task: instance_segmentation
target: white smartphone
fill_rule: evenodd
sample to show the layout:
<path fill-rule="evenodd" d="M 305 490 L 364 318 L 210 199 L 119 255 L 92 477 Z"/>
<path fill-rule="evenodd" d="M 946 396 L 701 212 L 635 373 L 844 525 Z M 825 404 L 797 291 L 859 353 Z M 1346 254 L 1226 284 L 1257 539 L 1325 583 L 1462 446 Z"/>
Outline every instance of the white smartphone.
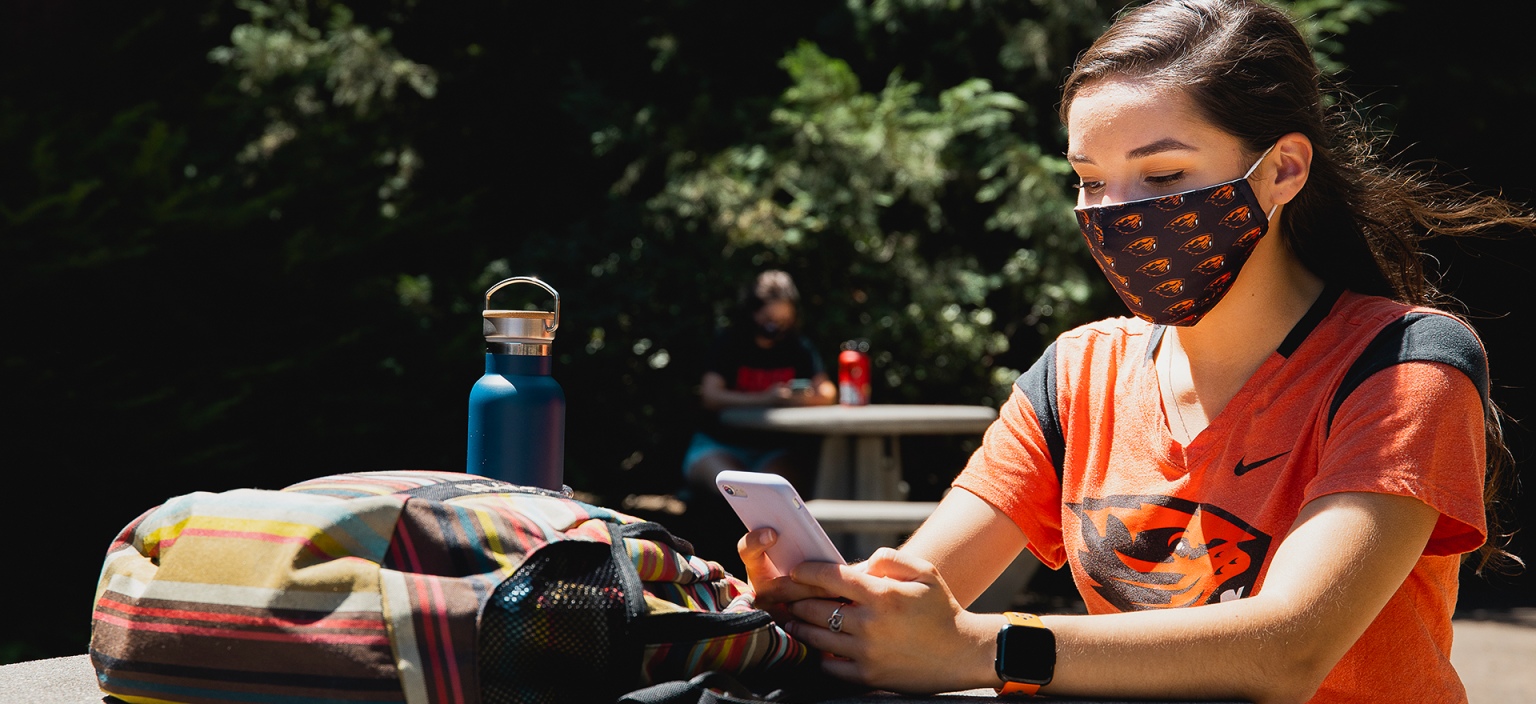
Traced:
<path fill-rule="evenodd" d="M 776 474 L 727 470 L 719 473 L 716 479 L 717 487 L 749 531 L 764 527 L 772 528 L 778 535 L 777 542 L 767 550 L 767 556 L 779 574 L 787 574 L 802 561 L 817 561 L 844 564 L 844 560 L 821 526 L 810 513 L 794 488 L 786 479 Z"/>

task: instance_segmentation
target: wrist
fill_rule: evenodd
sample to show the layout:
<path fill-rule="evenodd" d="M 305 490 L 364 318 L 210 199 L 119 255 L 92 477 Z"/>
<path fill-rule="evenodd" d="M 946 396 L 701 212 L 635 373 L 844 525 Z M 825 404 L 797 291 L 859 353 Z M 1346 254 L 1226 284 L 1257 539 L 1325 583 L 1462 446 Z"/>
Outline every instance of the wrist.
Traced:
<path fill-rule="evenodd" d="M 966 663 L 964 689 L 999 688 L 1005 683 L 997 674 L 995 665 L 998 632 L 1009 623 L 1002 614 L 977 614 L 962 610 L 960 617 L 960 629 L 969 644 L 964 662 Z"/>
<path fill-rule="evenodd" d="M 1006 682 L 997 690 L 999 695 L 1033 695 L 1053 680 L 1058 653 L 1054 634 L 1037 615 L 1018 612 L 1005 612 L 1006 624 L 998 633 L 996 643 L 995 669 L 997 677 Z"/>

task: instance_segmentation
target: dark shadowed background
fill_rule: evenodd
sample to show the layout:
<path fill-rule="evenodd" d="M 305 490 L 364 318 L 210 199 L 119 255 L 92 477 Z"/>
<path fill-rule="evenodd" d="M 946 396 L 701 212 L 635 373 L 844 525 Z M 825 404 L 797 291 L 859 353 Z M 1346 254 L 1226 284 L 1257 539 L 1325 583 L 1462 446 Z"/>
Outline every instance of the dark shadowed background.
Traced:
<path fill-rule="evenodd" d="M 1011 381 L 1061 329 L 1121 311 L 1082 249 L 1072 222 L 1055 98 L 1065 68 L 1123 2 L 854 2 L 426 3 L 398 0 L 355 7 L 319 0 L 107 4 L 70 0 L 3 0 L 0 9 L 0 384 L 12 562 L 0 628 L 0 662 L 84 652 L 99 560 L 115 532 L 173 494 L 245 487 L 276 488 L 327 472 L 462 468 L 467 389 L 480 374 L 479 295 L 501 277 L 536 273 L 561 290 L 564 316 L 554 371 L 569 397 L 567 483 L 606 502 L 676 490 L 704 347 L 742 280 L 767 265 L 789 269 L 804 292 L 807 330 L 831 363 L 842 339 L 871 340 L 878 402 L 1000 403 Z M 1520 2 L 1386 4 L 1378 0 L 1302 0 L 1292 3 L 1399 159 L 1437 161 L 1443 174 L 1527 203 L 1536 201 L 1536 146 L 1527 113 L 1536 96 Z M 1533 373 L 1527 346 L 1536 241 L 1513 233 L 1505 239 L 1434 243 L 1434 265 L 1485 339 L 1516 462 L 1532 460 Z M 936 498 L 963 461 L 974 439 L 913 439 L 903 453 L 915 498 Z M 1527 575 L 1463 578 L 1463 608 L 1536 606 L 1536 580 Z M 1530 492 L 1510 498 L 1508 514 L 1536 516 Z M 1516 552 L 1532 555 L 1531 539 L 1517 535 Z M 505 307 L 546 305 L 531 294 Z"/>

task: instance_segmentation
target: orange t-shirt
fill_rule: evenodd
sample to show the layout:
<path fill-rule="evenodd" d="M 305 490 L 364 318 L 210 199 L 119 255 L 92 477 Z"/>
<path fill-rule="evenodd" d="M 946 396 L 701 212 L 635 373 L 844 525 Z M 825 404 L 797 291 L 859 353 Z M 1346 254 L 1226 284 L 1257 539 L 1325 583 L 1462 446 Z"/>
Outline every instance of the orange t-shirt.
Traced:
<path fill-rule="evenodd" d="M 1460 554 L 1476 549 L 1486 540 L 1483 510 L 1485 358 L 1473 331 L 1454 317 L 1380 298 L 1329 290 L 1211 423 L 1186 447 L 1172 440 L 1151 355 L 1164 328 L 1125 318 L 1097 322 L 1063 334 L 1020 382 L 954 485 L 975 494 L 1009 515 L 1027 538 L 1030 551 L 1052 569 L 1068 564 L 1090 614 L 1199 605 L 1246 597 L 1261 590 L 1270 560 L 1305 503 L 1336 492 L 1376 492 L 1416 497 L 1442 514 L 1420 559 L 1379 615 L 1326 678 L 1313 701 L 1466 701 L 1466 694 L 1449 660 Z"/>

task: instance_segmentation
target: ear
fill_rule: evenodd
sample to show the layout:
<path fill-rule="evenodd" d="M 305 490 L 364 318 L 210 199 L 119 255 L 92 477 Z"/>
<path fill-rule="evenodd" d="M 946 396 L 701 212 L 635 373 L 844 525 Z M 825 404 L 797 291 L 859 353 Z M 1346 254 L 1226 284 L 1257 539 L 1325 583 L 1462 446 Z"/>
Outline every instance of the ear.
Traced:
<path fill-rule="evenodd" d="M 1269 158 L 1274 176 L 1270 181 L 1267 195 L 1271 205 L 1288 203 L 1296 197 L 1308 180 L 1313 153 L 1313 148 L 1309 138 L 1298 132 L 1292 132 L 1281 137 L 1276 143 Z"/>

